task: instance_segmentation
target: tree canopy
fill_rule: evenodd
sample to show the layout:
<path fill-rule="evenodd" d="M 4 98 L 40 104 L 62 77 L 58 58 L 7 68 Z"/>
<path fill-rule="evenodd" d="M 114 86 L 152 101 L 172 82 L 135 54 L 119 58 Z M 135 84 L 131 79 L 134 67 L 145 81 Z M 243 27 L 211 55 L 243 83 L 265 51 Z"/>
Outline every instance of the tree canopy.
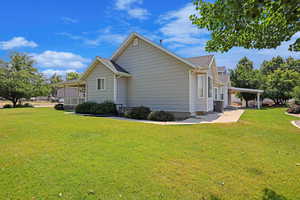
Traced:
<path fill-rule="evenodd" d="M 257 49 L 270 48 L 275 48 L 279 46 L 281 42 L 288 41 L 300 30 L 299 20 L 300 16 L 300 1 L 294 0 L 242 0 L 238 1 L 234 0 L 216 0 L 214 3 L 206 2 L 202 0 L 194 0 L 195 7 L 198 14 L 191 15 L 190 18 L 193 24 L 200 28 L 205 28 L 209 31 L 211 31 L 211 40 L 208 41 L 205 49 L 210 52 L 215 51 L 226 52 L 233 47 L 243 47 L 249 49 L 253 48 Z M 289 50 L 296 51 L 300 51 L 300 38 L 296 38 L 296 42 L 289 46 Z"/>
<path fill-rule="evenodd" d="M 58 88 L 56 85 L 58 83 L 63 82 L 63 80 L 62 76 L 58 75 L 56 73 L 52 75 L 49 80 L 51 89 L 51 95 L 52 97 L 56 97 L 57 96 L 57 92 Z"/>
<path fill-rule="evenodd" d="M 260 78 L 259 71 L 254 69 L 253 64 L 252 60 L 251 62 L 247 57 L 243 57 L 238 63 L 235 69 L 234 70 L 230 70 L 230 77 L 232 85 L 232 86 L 236 87 L 247 88 L 258 89 L 260 86 Z M 256 94 L 245 93 L 241 92 L 240 94 L 239 92 L 239 97 L 242 97 L 246 102 L 246 107 L 248 107 L 248 101 L 256 98 Z"/>
<path fill-rule="evenodd" d="M 42 74 L 38 72 L 36 68 L 33 67 L 34 61 L 28 55 L 21 53 L 14 53 L 10 56 L 10 60 L 4 68 L 0 68 L 0 96 L 12 102 L 14 107 L 15 107 L 18 102 L 23 98 L 27 99 L 34 96 L 40 96 L 48 94 L 49 90 L 47 83 Z"/>
<path fill-rule="evenodd" d="M 66 80 L 75 80 L 80 78 L 80 74 L 76 72 L 70 72 L 66 74 Z"/>

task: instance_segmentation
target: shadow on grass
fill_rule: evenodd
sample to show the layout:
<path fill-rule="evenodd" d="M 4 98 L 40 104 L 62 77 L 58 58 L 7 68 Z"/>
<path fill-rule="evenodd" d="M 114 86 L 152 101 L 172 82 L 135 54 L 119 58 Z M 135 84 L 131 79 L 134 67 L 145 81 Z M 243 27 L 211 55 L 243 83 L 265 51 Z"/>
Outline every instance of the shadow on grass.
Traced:
<path fill-rule="evenodd" d="M 262 200 L 290 200 L 285 197 L 285 196 L 278 194 L 274 191 L 270 189 L 266 188 L 263 191 L 263 193 Z M 207 199 L 206 198 L 202 200 L 223 200 L 221 198 L 214 195 L 209 195 L 211 196 Z"/>
<path fill-rule="evenodd" d="M 264 194 L 262 200 L 288 200 L 287 198 L 282 195 L 277 194 L 276 192 L 270 189 L 267 188 L 263 190 Z"/>

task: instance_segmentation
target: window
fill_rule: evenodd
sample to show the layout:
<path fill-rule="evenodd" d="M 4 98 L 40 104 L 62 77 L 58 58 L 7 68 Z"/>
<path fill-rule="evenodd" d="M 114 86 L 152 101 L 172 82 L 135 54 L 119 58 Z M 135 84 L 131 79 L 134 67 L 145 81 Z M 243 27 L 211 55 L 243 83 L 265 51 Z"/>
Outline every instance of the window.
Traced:
<path fill-rule="evenodd" d="M 208 77 L 208 97 L 211 98 L 212 96 L 212 81 L 211 77 Z"/>
<path fill-rule="evenodd" d="M 220 99 L 223 100 L 224 100 L 224 87 L 221 87 L 220 90 L 221 90 L 220 93 Z"/>
<path fill-rule="evenodd" d="M 198 75 L 198 96 L 199 98 L 203 98 L 204 97 L 205 89 L 204 91 L 205 85 L 205 76 L 203 75 Z"/>
<path fill-rule="evenodd" d="M 218 88 L 214 88 L 214 100 L 218 100 Z"/>
<path fill-rule="evenodd" d="M 97 89 L 100 90 L 105 90 L 105 78 L 101 78 L 97 79 Z"/>

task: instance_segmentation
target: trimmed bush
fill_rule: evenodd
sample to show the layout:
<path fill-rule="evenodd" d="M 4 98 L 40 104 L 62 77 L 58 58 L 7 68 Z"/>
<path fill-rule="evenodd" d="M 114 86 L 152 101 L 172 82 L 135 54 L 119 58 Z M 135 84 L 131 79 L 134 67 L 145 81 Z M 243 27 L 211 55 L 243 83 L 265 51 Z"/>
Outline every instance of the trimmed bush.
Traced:
<path fill-rule="evenodd" d="M 24 103 L 26 104 L 18 104 L 17 103 L 16 108 L 33 108 L 34 106 L 33 105 L 29 103 Z"/>
<path fill-rule="evenodd" d="M 6 104 L 2 106 L 4 107 L 2 108 L 12 108 L 14 107 L 10 104 Z"/>
<path fill-rule="evenodd" d="M 59 110 L 64 110 L 64 105 L 62 104 L 56 104 L 54 107 L 54 109 Z"/>
<path fill-rule="evenodd" d="M 151 111 L 150 108 L 142 106 L 138 107 L 131 108 L 130 110 L 129 110 L 125 112 L 125 117 L 135 119 L 147 119 L 148 116 Z"/>
<path fill-rule="evenodd" d="M 300 105 L 294 104 L 290 106 L 291 107 L 287 109 L 288 114 L 289 113 L 296 114 L 300 114 Z"/>
<path fill-rule="evenodd" d="M 96 106 L 98 104 L 94 102 L 85 102 L 81 104 L 78 104 L 75 109 L 75 112 L 81 114 L 93 114 L 92 112 L 92 108 Z"/>
<path fill-rule="evenodd" d="M 157 121 L 174 121 L 175 119 L 174 115 L 172 113 L 164 111 L 153 111 L 149 114 L 148 119 L 148 120 Z"/>
<path fill-rule="evenodd" d="M 93 114 L 104 115 L 109 114 L 109 115 L 113 114 L 113 115 L 117 114 L 117 111 L 116 106 L 113 102 L 109 101 L 105 101 L 105 102 L 99 104 L 94 102 L 87 102 L 80 104 L 76 106 L 75 111 L 76 113 L 85 114 Z"/>
<path fill-rule="evenodd" d="M 104 102 L 93 106 L 91 110 L 92 114 L 113 114 L 113 115 L 117 114 L 117 110 L 116 106 L 113 102 L 109 101 L 106 101 Z"/>
<path fill-rule="evenodd" d="M 23 107 L 29 107 L 33 108 L 34 106 L 33 105 L 29 103 L 25 103 L 24 105 L 23 103 Z"/>

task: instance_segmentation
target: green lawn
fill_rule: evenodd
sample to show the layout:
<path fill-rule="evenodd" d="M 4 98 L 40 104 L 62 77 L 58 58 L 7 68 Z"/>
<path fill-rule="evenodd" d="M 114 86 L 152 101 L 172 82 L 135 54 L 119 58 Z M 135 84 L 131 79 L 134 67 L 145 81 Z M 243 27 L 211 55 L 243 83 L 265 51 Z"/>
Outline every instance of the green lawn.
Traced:
<path fill-rule="evenodd" d="M 69 114 L 49 108 L 0 109 L 0 199 L 18 199 L 22 200 L 53 199 L 70 199 L 74 200 L 91 199 L 135 199 L 139 200 L 166 199 L 194 200 L 217 199 L 265 199 L 296 199 L 300 199 L 300 166 L 295 165 L 300 161 L 300 130 L 292 126 L 290 121 L 297 118 L 283 114 L 285 109 L 247 110 L 243 115 L 238 123 L 230 124 L 219 124 L 168 126 L 122 121 L 104 118 L 78 116 Z"/>

